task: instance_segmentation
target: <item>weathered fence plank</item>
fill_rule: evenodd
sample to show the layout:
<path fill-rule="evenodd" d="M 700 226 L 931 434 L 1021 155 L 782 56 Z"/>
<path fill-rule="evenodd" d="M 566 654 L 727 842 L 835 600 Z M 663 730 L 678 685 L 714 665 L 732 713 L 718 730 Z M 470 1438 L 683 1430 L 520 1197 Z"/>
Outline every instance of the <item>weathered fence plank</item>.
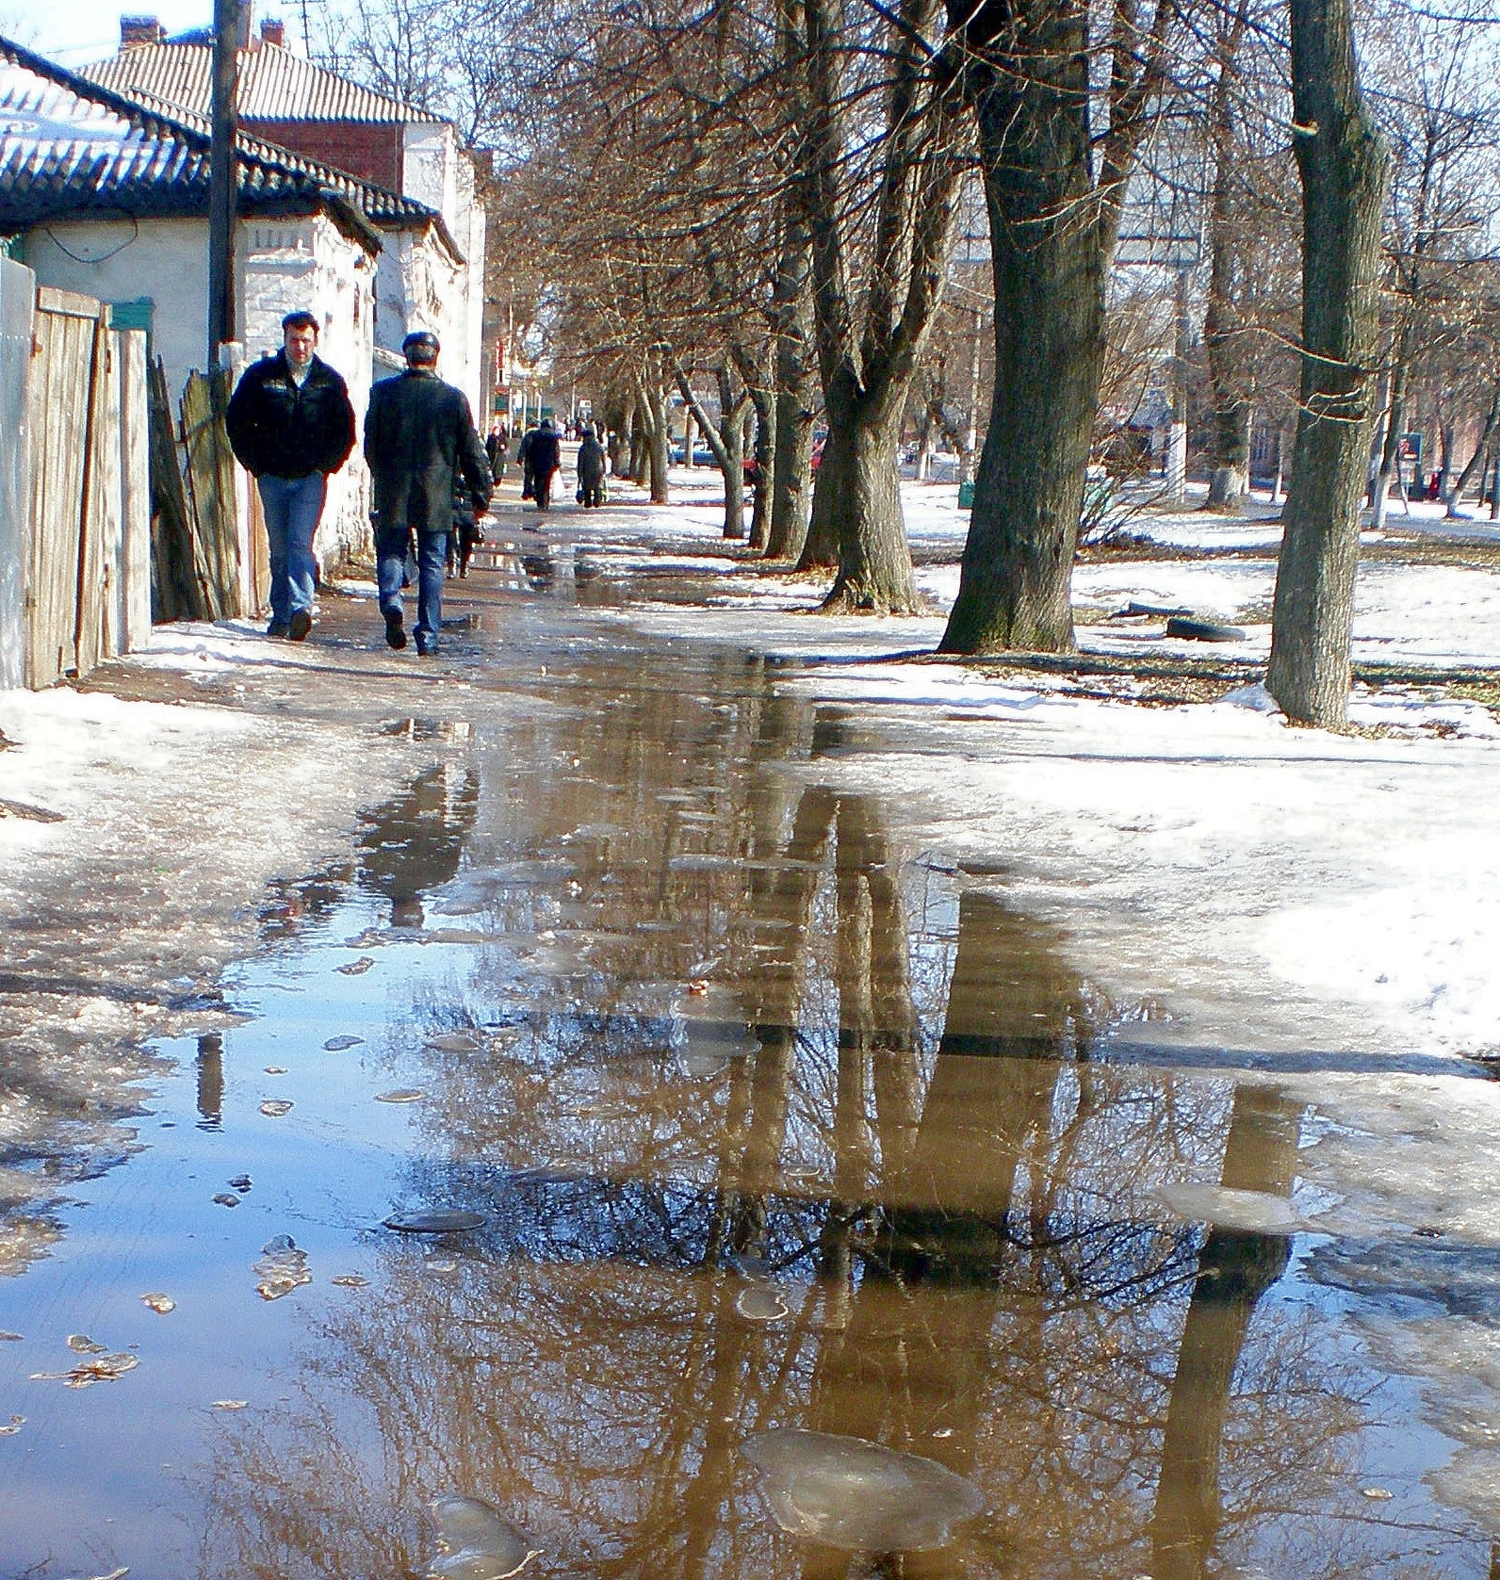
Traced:
<path fill-rule="evenodd" d="M 81 308 L 89 299 L 58 291 L 40 290 L 34 332 L 36 351 L 30 403 L 30 424 L 33 438 L 30 531 L 26 568 L 27 634 L 26 683 L 33 688 L 47 687 L 76 666 L 80 531 L 84 510 L 85 462 L 94 337 L 98 327 L 98 303 L 89 317 Z"/>
<path fill-rule="evenodd" d="M 115 331 L 120 392 L 120 461 L 122 480 L 123 573 L 120 586 L 119 615 L 123 652 L 137 651 L 149 645 L 151 622 L 151 486 L 149 462 L 149 417 L 146 376 L 146 333 L 142 330 Z"/>
<path fill-rule="evenodd" d="M 102 659 L 121 651 L 122 621 L 113 609 L 123 550 L 119 453 L 119 391 L 113 337 L 103 317 L 97 322 L 93 339 L 85 460 L 84 508 L 80 538 L 75 670 L 80 676 L 89 673 Z"/>
<path fill-rule="evenodd" d="M 152 521 L 151 544 L 152 618 L 159 622 L 206 617 L 194 569 L 194 552 L 190 510 L 181 472 L 170 397 L 162 360 L 156 357 L 148 367 L 148 418 L 150 426 L 149 455 Z"/>
<path fill-rule="evenodd" d="M 241 613 L 239 550 L 233 455 L 228 445 L 224 422 L 230 391 L 228 370 L 207 374 L 190 373 L 182 403 L 182 436 L 187 455 L 187 475 L 193 511 L 194 566 L 202 599 L 210 619 L 233 618 Z"/>

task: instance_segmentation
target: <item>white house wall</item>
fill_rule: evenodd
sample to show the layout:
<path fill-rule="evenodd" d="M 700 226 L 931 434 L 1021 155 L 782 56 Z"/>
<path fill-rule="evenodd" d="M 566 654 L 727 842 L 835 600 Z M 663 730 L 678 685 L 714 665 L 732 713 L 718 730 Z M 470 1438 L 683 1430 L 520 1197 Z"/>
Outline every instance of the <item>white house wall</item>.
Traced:
<path fill-rule="evenodd" d="M 190 369 L 205 367 L 207 356 L 207 231 L 206 220 L 174 219 L 51 221 L 48 226 L 27 232 L 22 259 L 35 273 L 39 284 L 86 294 L 108 303 L 152 299 L 152 354 L 163 359 L 169 389 L 180 395 Z"/>
<path fill-rule="evenodd" d="M 320 324 L 318 355 L 344 377 L 361 426 L 369 395 L 375 314 L 373 310 L 376 261 L 321 213 L 314 216 L 244 220 L 238 230 L 241 334 L 248 358 L 253 361 L 282 345 L 282 317 L 296 309 L 312 312 Z M 332 478 L 316 542 L 317 553 L 325 567 L 369 546 L 369 478 L 358 444 L 347 466 Z"/>
<path fill-rule="evenodd" d="M 434 328 L 443 344 L 441 375 L 465 391 L 478 421 L 482 423 L 482 331 L 484 284 L 485 219 L 482 206 L 477 199 L 474 160 L 461 148 L 455 129 L 449 123 L 409 123 L 403 130 L 403 194 L 438 211 L 467 263 L 447 280 L 434 271 L 428 281 L 441 292 L 441 301 L 422 305 L 416 316 L 408 316 L 406 327 Z M 408 297 L 409 308 L 418 309 L 418 298 Z"/>

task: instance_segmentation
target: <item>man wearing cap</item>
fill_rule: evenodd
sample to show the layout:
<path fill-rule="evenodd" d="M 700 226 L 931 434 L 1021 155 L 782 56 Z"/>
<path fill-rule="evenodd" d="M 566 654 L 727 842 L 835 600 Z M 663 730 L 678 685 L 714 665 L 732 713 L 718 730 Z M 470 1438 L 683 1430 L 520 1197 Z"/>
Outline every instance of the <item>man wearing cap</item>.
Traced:
<path fill-rule="evenodd" d="M 283 348 L 248 367 L 238 383 L 226 412 L 227 433 L 237 460 L 256 477 L 269 543 L 271 620 L 266 634 L 302 642 L 311 630 L 316 567 L 312 544 L 326 498 L 328 476 L 344 466 L 356 438 L 355 419 L 344 379 L 316 355 L 318 324 L 311 312 L 296 311 L 283 318 Z"/>
<path fill-rule="evenodd" d="M 399 650 L 407 645 L 400 588 L 409 545 L 415 535 L 419 575 L 418 619 L 414 634 L 419 655 L 436 653 L 440 628 L 440 606 L 456 483 L 465 488 L 480 515 L 487 508 L 494 486 L 465 394 L 436 377 L 439 340 L 429 331 L 415 331 L 402 341 L 407 370 L 373 385 L 365 421 L 364 454 L 371 470 L 379 600 L 389 647 Z"/>

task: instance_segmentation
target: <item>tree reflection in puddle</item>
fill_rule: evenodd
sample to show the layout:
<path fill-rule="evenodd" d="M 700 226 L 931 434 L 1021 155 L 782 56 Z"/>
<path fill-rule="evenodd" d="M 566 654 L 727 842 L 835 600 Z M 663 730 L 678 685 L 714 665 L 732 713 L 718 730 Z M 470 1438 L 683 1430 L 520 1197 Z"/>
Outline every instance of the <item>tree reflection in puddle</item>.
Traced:
<path fill-rule="evenodd" d="M 1300 1301 L 1271 1298 L 1291 1255 L 1287 1237 L 1189 1225 L 1162 1211 L 1155 1192 L 1175 1179 L 1286 1198 L 1295 1174 L 1297 1109 L 1270 1089 L 1096 1061 L 1109 1006 L 1068 966 L 1060 934 L 1020 917 L 993 893 L 900 864 L 876 801 L 813 782 L 787 799 L 785 782 L 750 793 L 725 862 L 685 862 L 681 802 L 655 801 L 655 827 L 594 805 L 566 843 L 582 894 L 566 902 L 468 870 L 464 903 L 490 937 L 588 934 L 587 969 L 532 976 L 516 1036 L 447 1054 L 430 1033 L 436 1003 L 412 1005 L 428 1068 L 424 1156 L 407 1171 L 408 1199 L 486 1214 L 441 1280 L 408 1244 L 383 1247 L 377 1284 L 308 1332 L 301 1405 L 227 1425 L 211 1496 L 210 1546 L 223 1573 L 275 1549 L 285 1575 L 313 1574 L 335 1549 L 349 1572 L 386 1573 L 421 1564 L 420 1496 L 457 1484 L 511 1512 L 560 1570 L 687 1580 L 722 1574 L 846 1576 L 869 1564 L 781 1533 L 767 1521 L 739 1450 L 753 1434 L 786 1425 L 869 1440 L 943 1465 L 981 1488 L 988 1511 L 940 1551 L 882 1558 L 875 1568 L 901 1576 L 1135 1574 L 1186 1580 L 1237 1565 L 1315 1576 L 1381 1572 L 1391 1533 L 1357 1519 L 1359 1436 L 1373 1421 L 1368 1378 Z M 703 1023 L 732 1053 L 686 1081 L 672 1063 L 671 1012 L 712 957 Z M 378 1453 L 356 1451 L 336 1396 L 370 1412 Z M 792 946 L 764 965 L 743 947 L 770 926 Z M 745 1291 L 755 1290 L 777 1320 L 745 1319 Z M 536 814 L 570 823 L 566 797 Z"/>

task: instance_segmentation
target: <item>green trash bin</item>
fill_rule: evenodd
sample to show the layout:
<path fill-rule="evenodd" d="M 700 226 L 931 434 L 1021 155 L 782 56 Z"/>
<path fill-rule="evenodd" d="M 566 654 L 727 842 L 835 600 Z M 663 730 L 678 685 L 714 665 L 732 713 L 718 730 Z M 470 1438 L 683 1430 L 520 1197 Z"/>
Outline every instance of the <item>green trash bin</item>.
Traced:
<path fill-rule="evenodd" d="M 960 484 L 958 496 L 958 509 L 971 509 L 974 503 L 975 485 L 973 481 L 967 481 Z"/>

